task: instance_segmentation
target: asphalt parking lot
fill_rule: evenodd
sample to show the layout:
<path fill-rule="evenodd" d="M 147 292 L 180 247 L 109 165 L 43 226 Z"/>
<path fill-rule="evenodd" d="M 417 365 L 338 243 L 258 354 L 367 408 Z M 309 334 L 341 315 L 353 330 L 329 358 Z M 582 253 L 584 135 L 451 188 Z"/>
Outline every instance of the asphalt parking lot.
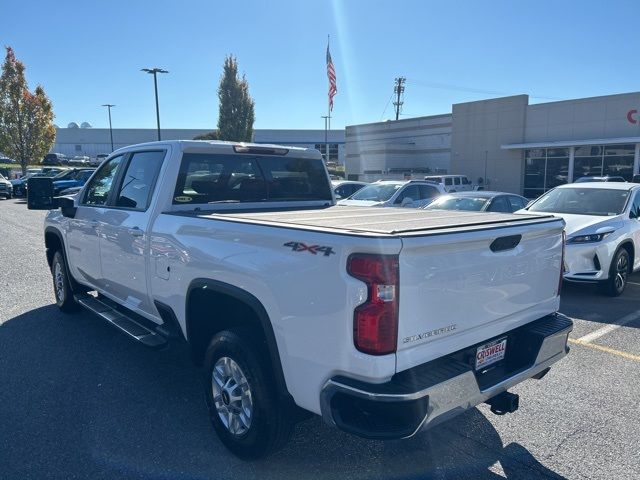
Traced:
<path fill-rule="evenodd" d="M 432 430 L 408 440 L 389 442 L 366 441 L 327 427 L 316 417 L 299 424 L 293 441 L 284 450 L 264 461 L 245 463 L 227 453 L 208 424 L 198 369 L 192 365 L 186 348 L 180 346 L 157 352 L 138 346 L 91 314 L 62 315 L 53 304 L 52 286 L 44 255 L 42 228 L 43 212 L 28 211 L 22 200 L 0 201 L 0 479 L 56 478 L 159 478 L 163 479 L 346 478 L 524 479 L 529 478 L 640 478 L 640 275 L 634 275 L 624 296 L 614 299 L 603 297 L 593 287 L 565 285 L 561 311 L 575 319 L 571 354 L 540 381 L 528 381 L 512 390 L 520 395 L 521 407 L 516 413 L 500 417 L 492 415 L 484 405 Z"/>

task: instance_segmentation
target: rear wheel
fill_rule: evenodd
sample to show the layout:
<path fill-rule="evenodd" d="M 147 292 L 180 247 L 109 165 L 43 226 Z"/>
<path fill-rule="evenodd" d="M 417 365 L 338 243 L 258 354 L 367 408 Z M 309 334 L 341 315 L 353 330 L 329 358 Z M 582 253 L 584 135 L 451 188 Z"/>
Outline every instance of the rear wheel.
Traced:
<path fill-rule="evenodd" d="M 74 295 L 68 275 L 68 272 L 63 254 L 59 250 L 54 255 L 52 260 L 51 269 L 53 280 L 54 292 L 57 306 L 64 312 L 68 313 L 78 311 L 80 307 L 75 301 Z"/>
<path fill-rule="evenodd" d="M 621 247 L 615 254 L 610 266 L 609 273 L 609 278 L 601 286 L 604 293 L 609 296 L 615 297 L 620 295 L 624 292 L 627 282 L 630 269 L 630 260 L 628 251 Z"/>
<path fill-rule="evenodd" d="M 283 403 L 279 401 L 272 374 L 264 354 L 260 353 L 259 342 L 252 339 L 252 332 L 248 329 L 222 331 L 213 337 L 205 355 L 205 394 L 211 422 L 222 443 L 234 454 L 245 459 L 254 459 L 263 457 L 280 449 L 287 443 L 293 431 L 294 424 Z"/>

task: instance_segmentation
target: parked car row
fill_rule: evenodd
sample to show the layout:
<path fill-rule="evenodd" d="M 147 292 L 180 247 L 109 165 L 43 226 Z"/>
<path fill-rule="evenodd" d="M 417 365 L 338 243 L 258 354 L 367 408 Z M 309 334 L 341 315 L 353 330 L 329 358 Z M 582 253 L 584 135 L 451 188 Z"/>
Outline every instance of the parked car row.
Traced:
<path fill-rule="evenodd" d="M 105 154 L 99 154 L 94 157 L 93 158 L 85 155 L 79 155 L 72 157 L 68 157 L 60 153 L 48 153 L 42 160 L 41 164 L 47 166 L 60 166 L 64 165 L 87 166 L 98 166 L 109 155 Z"/>
<path fill-rule="evenodd" d="M 434 181 L 378 181 L 370 184 L 350 181 L 333 182 L 338 205 L 370 207 L 407 207 L 420 208 L 430 211 L 469 211 L 525 214 L 531 212 L 549 213 L 564 219 L 566 226 L 566 254 L 564 262 L 564 279 L 572 282 L 597 283 L 604 294 L 618 296 L 624 292 L 630 274 L 640 269 L 640 236 L 640 179 L 634 177 L 634 182 L 627 182 L 621 177 L 606 176 L 598 177 L 584 177 L 571 184 L 567 184 L 554 188 L 533 201 L 512 193 L 485 191 L 469 191 L 446 193 L 446 187 L 456 184 L 446 181 L 454 176 L 431 177 Z"/>
<path fill-rule="evenodd" d="M 58 195 L 68 188 L 83 186 L 94 171 L 94 168 L 72 168 L 68 169 L 52 168 L 45 168 L 40 169 L 30 169 L 25 176 L 11 181 L 14 196 L 19 197 L 23 197 L 27 195 L 27 187 L 29 179 L 35 177 L 53 177 L 54 193 Z"/>

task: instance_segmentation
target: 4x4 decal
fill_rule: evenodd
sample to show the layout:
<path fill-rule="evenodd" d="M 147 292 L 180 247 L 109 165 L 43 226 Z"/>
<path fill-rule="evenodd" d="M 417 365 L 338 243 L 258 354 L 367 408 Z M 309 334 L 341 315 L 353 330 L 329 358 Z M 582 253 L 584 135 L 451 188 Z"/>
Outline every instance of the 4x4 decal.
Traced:
<path fill-rule="evenodd" d="M 307 251 L 314 255 L 321 253 L 326 256 L 337 253 L 333 251 L 332 247 L 327 246 L 311 245 L 307 245 L 301 242 L 286 242 L 283 246 L 291 248 L 295 252 L 302 252 Z"/>

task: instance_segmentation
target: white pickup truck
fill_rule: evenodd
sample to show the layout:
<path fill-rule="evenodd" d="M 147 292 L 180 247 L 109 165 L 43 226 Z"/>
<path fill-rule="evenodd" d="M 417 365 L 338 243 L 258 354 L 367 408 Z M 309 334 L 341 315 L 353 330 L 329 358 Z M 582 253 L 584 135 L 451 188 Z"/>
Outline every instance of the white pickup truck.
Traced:
<path fill-rule="evenodd" d="M 348 432 L 371 439 L 405 438 L 486 401 L 499 414 L 517 410 L 518 396 L 506 390 L 526 379 L 544 377 L 551 365 L 565 356 L 572 320 L 558 313 L 563 257 L 563 221 L 552 216 L 336 206 L 321 154 L 312 149 L 218 142 L 172 141 L 150 143 L 119 149 L 108 157 L 76 197 L 53 198 L 49 179 L 32 179 L 28 189 L 30 209 L 50 209 L 45 222 L 46 256 L 52 272 L 56 303 L 65 312 L 85 307 L 146 346 L 161 347 L 172 341 L 188 341 L 195 360 L 204 365 L 205 389 L 211 421 L 223 444 L 244 459 L 263 456 L 283 446 L 303 410 L 321 415 L 326 422 Z"/>

